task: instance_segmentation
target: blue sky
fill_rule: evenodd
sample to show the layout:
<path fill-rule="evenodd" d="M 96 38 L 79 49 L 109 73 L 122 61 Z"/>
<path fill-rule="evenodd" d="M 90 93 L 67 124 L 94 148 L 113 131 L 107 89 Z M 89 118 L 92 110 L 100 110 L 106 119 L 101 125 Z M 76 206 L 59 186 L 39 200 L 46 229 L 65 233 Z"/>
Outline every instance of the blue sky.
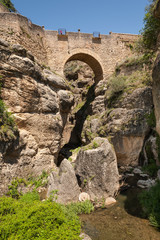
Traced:
<path fill-rule="evenodd" d="M 53 30 L 57 30 L 59 28 L 65 28 L 69 32 L 77 32 L 78 28 L 83 32 L 87 33 L 91 33 L 94 31 L 98 31 L 102 34 L 107 34 L 111 31 L 113 32 L 139 34 L 139 32 L 143 26 L 143 19 L 145 12 L 145 7 L 149 4 L 148 0 L 78 0 L 80 1 L 72 0 L 12 0 L 15 7 L 21 14 L 31 19 L 33 23 L 42 26 L 44 25 L 45 29 Z"/>

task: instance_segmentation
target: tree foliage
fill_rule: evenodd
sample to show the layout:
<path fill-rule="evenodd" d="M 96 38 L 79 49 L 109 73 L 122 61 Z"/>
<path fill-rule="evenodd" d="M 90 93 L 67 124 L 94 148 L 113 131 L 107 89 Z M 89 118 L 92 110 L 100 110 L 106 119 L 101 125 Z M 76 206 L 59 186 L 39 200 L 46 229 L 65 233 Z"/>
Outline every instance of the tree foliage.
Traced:
<path fill-rule="evenodd" d="M 150 4 L 147 6 L 145 11 L 146 11 L 144 18 L 144 27 L 141 32 L 142 36 L 142 47 L 146 50 L 150 50 L 155 51 L 157 47 L 157 39 L 158 35 L 160 32 L 160 20 L 155 18 L 154 15 L 154 9 L 156 5 L 157 1 L 158 0 L 149 0 Z"/>
<path fill-rule="evenodd" d="M 1 3 L 11 11 L 13 12 L 17 12 L 17 10 L 15 8 L 13 3 L 9 0 L 0 0 L 0 4 Z"/>

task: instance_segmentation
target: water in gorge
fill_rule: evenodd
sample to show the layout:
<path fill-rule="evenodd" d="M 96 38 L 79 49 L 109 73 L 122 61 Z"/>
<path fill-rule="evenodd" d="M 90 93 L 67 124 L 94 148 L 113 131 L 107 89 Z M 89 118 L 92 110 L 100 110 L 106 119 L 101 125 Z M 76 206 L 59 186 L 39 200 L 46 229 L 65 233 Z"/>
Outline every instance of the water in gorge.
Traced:
<path fill-rule="evenodd" d="M 141 217 L 142 216 L 141 212 L 142 212 L 139 204 L 137 196 L 141 190 L 137 188 L 133 187 L 122 193 L 117 197 L 117 202 L 115 205 L 105 209 L 98 209 L 91 214 L 87 215 L 81 215 L 81 219 L 83 227 L 83 231 L 90 236 L 92 240 L 160 240 L 160 232 L 150 225 L 148 220 Z"/>

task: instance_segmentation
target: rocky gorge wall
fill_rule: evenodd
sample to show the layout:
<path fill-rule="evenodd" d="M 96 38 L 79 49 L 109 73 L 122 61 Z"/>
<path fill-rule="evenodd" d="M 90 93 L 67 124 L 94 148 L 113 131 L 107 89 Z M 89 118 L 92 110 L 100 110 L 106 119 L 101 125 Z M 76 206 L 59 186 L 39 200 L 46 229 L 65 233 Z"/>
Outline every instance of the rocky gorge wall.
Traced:
<path fill-rule="evenodd" d="M 63 202 L 77 201 L 81 191 L 87 193 L 87 199 L 99 199 L 116 196 L 119 189 L 119 178 L 118 167 L 136 167 L 140 161 L 140 157 L 146 142 L 151 135 L 152 129 L 147 120 L 147 116 L 151 114 L 153 108 L 152 95 L 152 89 L 150 79 L 150 70 L 142 56 L 124 62 L 124 57 L 133 56 L 131 48 L 137 37 L 133 35 L 119 34 L 102 35 L 99 43 L 95 42 L 91 34 L 75 33 L 67 33 L 67 39 L 59 38 L 56 31 L 47 31 L 42 27 L 33 24 L 26 18 L 18 14 L 6 13 L 0 13 L 0 60 L 0 77 L 2 85 L 1 97 L 14 115 L 18 128 L 18 133 L 14 141 L 2 143 L 1 147 L 0 176 L 1 194 L 6 193 L 11 180 L 17 178 L 27 178 L 31 175 L 40 175 L 44 169 L 49 175 L 45 198 L 49 196 L 53 191 L 58 190 L 58 201 Z M 84 62 L 88 61 L 85 57 L 89 55 L 96 59 L 95 63 L 99 63 L 105 74 L 105 78 L 98 82 L 93 81 L 94 66 L 92 74 L 83 74 L 79 71 L 75 80 L 73 75 L 68 81 L 46 68 L 46 64 L 54 70 L 62 71 L 68 58 L 75 61 L 74 54 L 80 56 L 80 60 Z M 60 150 L 64 150 L 67 143 L 71 144 L 59 162 Z M 118 81 L 118 85 L 112 85 L 112 81 Z M 74 152 L 75 147 L 79 146 L 78 151 Z M 111 82 L 110 73 L 114 73 Z M 72 124 L 69 132 L 66 128 Z M 67 140 L 63 138 L 68 134 Z M 117 64 L 123 60 L 122 64 Z"/>
<path fill-rule="evenodd" d="M 19 133 L 16 139 L 10 144 L 1 149 L 0 174 L 1 194 L 7 190 L 7 186 L 11 179 L 18 177 L 27 177 L 30 175 L 37 175 L 41 173 L 43 169 L 47 170 L 54 168 L 60 146 L 62 133 L 67 119 L 67 115 L 73 103 L 73 99 L 72 94 L 68 92 L 68 87 L 62 78 L 43 68 L 35 61 L 33 56 L 20 45 L 10 45 L 5 41 L 0 40 L 0 73 L 2 86 L 1 95 L 6 104 L 13 113 L 17 124 Z"/>

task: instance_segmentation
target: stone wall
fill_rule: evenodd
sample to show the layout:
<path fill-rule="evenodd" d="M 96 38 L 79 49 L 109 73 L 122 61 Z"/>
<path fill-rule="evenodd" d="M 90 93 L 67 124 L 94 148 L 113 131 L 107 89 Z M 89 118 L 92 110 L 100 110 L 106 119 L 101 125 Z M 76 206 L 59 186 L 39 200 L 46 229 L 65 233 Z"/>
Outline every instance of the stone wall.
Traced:
<path fill-rule="evenodd" d="M 22 45 L 36 57 L 41 64 L 43 64 L 47 65 L 47 61 L 45 41 L 45 36 L 43 27 L 34 24 L 29 20 L 25 17 L 19 14 L 13 13 L 0 13 L 0 37 L 9 42 L 12 44 L 17 44 L 17 43 Z"/>

